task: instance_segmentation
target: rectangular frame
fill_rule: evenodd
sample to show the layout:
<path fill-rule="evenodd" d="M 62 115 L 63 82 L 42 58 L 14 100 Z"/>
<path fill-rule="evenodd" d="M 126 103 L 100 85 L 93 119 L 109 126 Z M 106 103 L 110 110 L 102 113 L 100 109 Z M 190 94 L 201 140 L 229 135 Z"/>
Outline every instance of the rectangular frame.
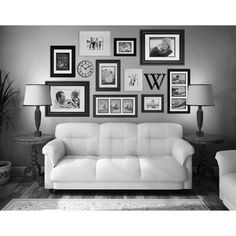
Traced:
<path fill-rule="evenodd" d="M 93 116 L 96 117 L 137 117 L 138 111 L 138 102 L 137 95 L 94 95 L 93 98 Z M 99 108 L 98 104 L 99 100 L 103 102 L 103 104 L 101 104 L 103 111 L 104 112 L 99 112 Z M 128 104 L 129 106 L 132 102 L 132 112 L 130 112 Z M 124 105 L 124 102 L 126 102 L 127 106 Z M 113 101 L 113 108 L 111 105 Z"/>
<path fill-rule="evenodd" d="M 142 91 L 143 89 L 143 70 L 141 69 L 125 69 L 124 72 L 124 91 Z"/>
<path fill-rule="evenodd" d="M 141 52 L 140 59 L 141 59 L 140 64 L 143 65 L 170 65 L 168 64 L 183 65 L 184 63 L 184 30 L 169 30 L 140 30 L 140 54 Z M 162 48 L 166 46 L 169 48 Z"/>
<path fill-rule="evenodd" d="M 136 38 L 114 38 L 114 56 L 136 56 Z M 121 49 L 121 46 L 122 46 L 123 50 L 122 48 L 123 51 L 119 50 Z M 125 44 L 123 45 L 120 45 L 119 47 L 119 44 Z"/>
<path fill-rule="evenodd" d="M 45 116 L 57 116 L 61 117 L 66 116 L 78 116 L 76 117 L 85 116 L 89 116 L 90 107 L 89 98 L 90 98 L 89 93 L 89 82 L 65 81 L 46 81 L 45 84 L 50 86 L 50 90 L 52 101 L 52 105 L 48 106 L 45 106 Z M 52 94 L 52 92 L 63 92 L 65 96 L 65 104 L 66 103 L 65 107 L 58 104 L 57 101 L 56 94 Z M 82 97 L 73 101 L 71 97 L 72 96 L 72 92 L 74 92 L 77 91 L 77 95 L 78 97 L 78 92 Z M 66 99 L 66 94 L 68 97 L 68 93 L 70 93 L 70 97 Z M 57 106 L 57 108 L 52 108 L 52 106 Z M 72 90 L 74 86 L 76 90 Z M 78 106 L 80 107 L 76 107 L 76 105 Z M 78 91 L 80 88 L 79 93 Z M 76 110 L 79 109 L 79 111 Z M 82 101 L 80 100 L 83 99 Z"/>
<path fill-rule="evenodd" d="M 75 77 L 75 46 L 50 46 L 50 76 L 53 77 Z"/>
<path fill-rule="evenodd" d="M 188 92 L 188 87 L 190 83 L 190 69 L 168 69 L 168 107 L 168 113 L 190 113 L 190 106 L 186 105 L 187 98 Z M 182 103 L 182 107 L 184 106 L 185 108 L 180 108 Z M 182 76 L 179 75 L 183 74 L 182 75 Z M 174 103 L 175 101 L 176 105 Z"/>
<path fill-rule="evenodd" d="M 157 95 L 155 94 L 142 94 L 142 98 L 141 96 L 142 102 L 142 112 L 145 113 L 163 113 L 164 111 L 164 95 L 162 94 Z M 145 98 L 159 98 L 161 100 L 161 104 L 160 109 L 145 109 Z M 154 100 L 154 104 L 155 106 L 155 102 Z"/>

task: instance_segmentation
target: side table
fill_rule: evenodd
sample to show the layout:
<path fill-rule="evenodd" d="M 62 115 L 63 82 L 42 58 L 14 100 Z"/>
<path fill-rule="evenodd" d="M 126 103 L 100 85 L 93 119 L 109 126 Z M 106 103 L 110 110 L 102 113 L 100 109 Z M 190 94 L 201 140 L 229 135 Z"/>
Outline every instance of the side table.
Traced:
<path fill-rule="evenodd" d="M 213 180 L 214 180 L 214 174 L 212 168 L 210 168 L 207 164 L 207 153 L 206 146 L 212 144 L 220 144 L 224 142 L 224 138 L 218 135 L 204 134 L 204 136 L 200 137 L 195 134 L 191 134 L 189 135 L 185 135 L 184 138 L 187 141 L 193 144 L 200 145 L 200 158 L 199 163 L 197 167 L 197 176 L 199 176 L 199 178 L 198 185 L 200 182 L 202 177 L 206 178 L 208 172 L 210 174 Z"/>
<path fill-rule="evenodd" d="M 24 171 L 24 175 L 26 176 L 30 176 L 35 177 L 35 178 L 41 185 L 43 177 L 43 173 L 41 171 L 41 167 L 39 163 L 38 162 L 38 158 L 37 145 L 43 144 L 48 142 L 53 139 L 54 139 L 54 135 L 48 134 L 42 134 L 42 136 L 38 137 L 36 137 L 32 134 L 27 134 L 23 135 L 15 136 L 14 141 L 20 144 L 24 144 L 32 146 L 31 147 L 31 166 L 27 166 Z"/>

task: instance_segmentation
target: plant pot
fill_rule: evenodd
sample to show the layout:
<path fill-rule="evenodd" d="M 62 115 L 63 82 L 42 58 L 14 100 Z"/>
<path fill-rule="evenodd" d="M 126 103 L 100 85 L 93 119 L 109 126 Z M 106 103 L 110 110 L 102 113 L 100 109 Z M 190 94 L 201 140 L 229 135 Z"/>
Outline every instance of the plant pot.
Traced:
<path fill-rule="evenodd" d="M 12 163 L 8 161 L 0 161 L 0 185 L 7 183 L 10 177 L 10 172 Z"/>

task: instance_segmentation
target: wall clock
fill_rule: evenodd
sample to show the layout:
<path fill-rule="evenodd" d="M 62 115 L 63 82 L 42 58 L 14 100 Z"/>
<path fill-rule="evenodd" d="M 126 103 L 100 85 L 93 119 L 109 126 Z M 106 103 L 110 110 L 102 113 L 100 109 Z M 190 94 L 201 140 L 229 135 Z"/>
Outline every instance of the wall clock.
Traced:
<path fill-rule="evenodd" d="M 92 75 L 93 71 L 94 71 L 93 66 L 91 62 L 86 60 L 81 61 L 78 65 L 77 68 L 77 70 L 78 74 L 82 77 L 88 77 Z"/>

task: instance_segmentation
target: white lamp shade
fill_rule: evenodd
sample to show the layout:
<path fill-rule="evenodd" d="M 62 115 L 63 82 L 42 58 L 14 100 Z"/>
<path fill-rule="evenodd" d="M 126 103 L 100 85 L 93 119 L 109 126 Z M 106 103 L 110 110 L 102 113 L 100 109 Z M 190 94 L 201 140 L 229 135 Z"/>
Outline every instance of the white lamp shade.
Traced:
<path fill-rule="evenodd" d="M 214 101 L 213 94 L 212 85 L 208 84 L 192 84 L 194 85 L 189 85 L 189 87 L 187 99 L 187 105 L 196 106 L 214 106 Z"/>
<path fill-rule="evenodd" d="M 24 101 L 24 105 L 29 106 L 34 106 L 38 105 L 40 106 L 51 105 L 52 103 L 51 104 L 50 90 L 48 85 L 38 84 L 27 84 L 26 87 Z"/>

